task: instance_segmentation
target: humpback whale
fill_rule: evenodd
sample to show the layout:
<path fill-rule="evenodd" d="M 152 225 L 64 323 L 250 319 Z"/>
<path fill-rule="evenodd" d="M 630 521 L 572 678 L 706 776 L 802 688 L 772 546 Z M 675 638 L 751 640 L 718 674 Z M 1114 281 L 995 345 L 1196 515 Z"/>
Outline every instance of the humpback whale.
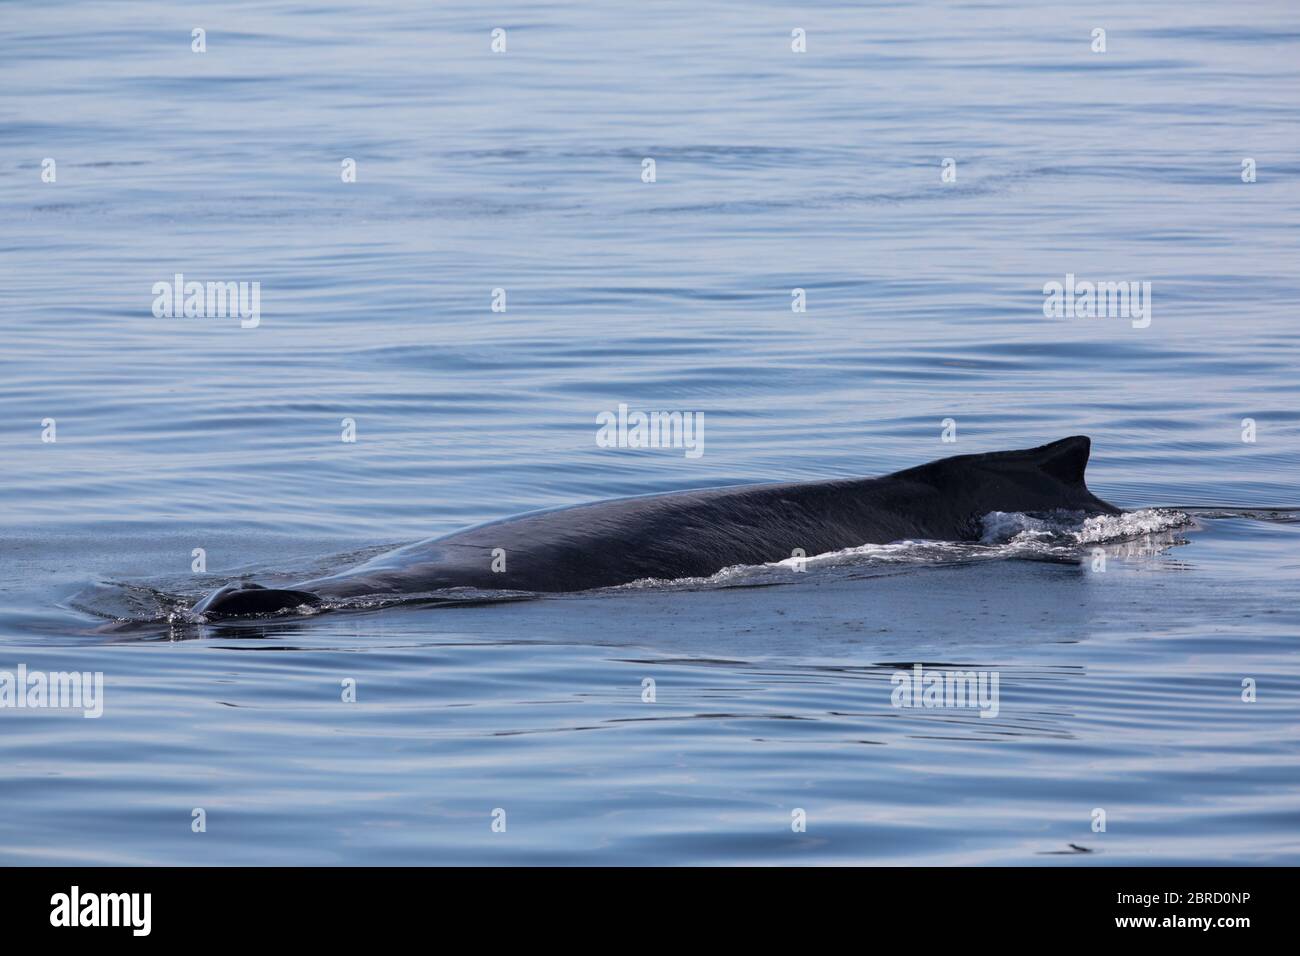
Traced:
<path fill-rule="evenodd" d="M 1091 440 L 1075 436 L 1030 449 L 954 456 L 880 477 L 732 486 L 608 500 L 507 518 L 398 548 L 341 573 L 302 582 L 290 588 L 270 588 L 244 581 L 228 584 L 199 601 L 191 610 L 205 619 L 264 614 L 338 599 L 373 595 L 381 598 L 460 588 L 548 593 L 581 591 L 630 583 L 637 580 L 707 577 L 727 567 L 778 562 L 799 553 L 810 556 L 868 544 L 912 540 L 978 541 L 984 516 L 992 512 L 1118 514 L 1122 511 L 1091 494 L 1084 481 Z"/>

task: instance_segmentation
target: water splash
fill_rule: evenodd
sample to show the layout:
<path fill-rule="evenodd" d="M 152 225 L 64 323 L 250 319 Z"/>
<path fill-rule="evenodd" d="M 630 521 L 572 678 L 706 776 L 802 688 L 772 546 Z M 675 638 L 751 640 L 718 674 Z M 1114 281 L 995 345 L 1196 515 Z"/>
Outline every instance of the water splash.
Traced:
<path fill-rule="evenodd" d="M 1145 509 L 1116 515 L 1100 515 L 1088 516 L 1081 512 L 1058 511 L 1047 514 L 1027 514 L 1015 512 L 992 512 L 983 518 L 984 533 L 981 539 L 981 544 L 1031 544 L 1037 542 L 1056 544 L 1097 544 L 1164 532 L 1192 525 L 1192 519 L 1187 513 L 1171 509 Z"/>
<path fill-rule="evenodd" d="M 929 567 L 993 560 L 1028 559 L 1054 561 L 1079 561 L 1095 546 L 1149 538 L 1143 553 L 1157 553 L 1182 542 L 1173 532 L 1195 524 L 1189 515 L 1174 509 L 1145 509 L 1118 515 L 1089 516 L 1083 512 L 1058 511 L 1049 513 L 991 512 L 982 519 L 983 533 L 978 543 L 931 540 L 906 540 L 885 544 L 867 544 L 803 558 L 791 558 L 763 565 L 735 565 L 707 577 L 671 579 L 644 579 L 625 585 L 621 589 L 744 586 L 789 582 L 795 572 L 831 568 L 853 568 L 865 571 Z"/>

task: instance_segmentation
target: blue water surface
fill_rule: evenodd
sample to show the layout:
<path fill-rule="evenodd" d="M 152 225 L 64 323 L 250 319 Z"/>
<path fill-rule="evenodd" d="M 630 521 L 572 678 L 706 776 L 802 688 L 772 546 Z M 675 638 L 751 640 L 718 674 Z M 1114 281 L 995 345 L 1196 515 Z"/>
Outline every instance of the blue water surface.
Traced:
<path fill-rule="evenodd" d="M 1300 421 L 1300 116 L 1300 13 L 1291 2 L 1013 3 L 397 3 L 8 4 L 0 21 L 0 670 L 102 671 L 105 712 L 0 708 L 0 864 L 1147 864 L 1300 862 Z M 912 552 L 830 560 L 744 588 L 718 582 L 455 608 L 393 607 L 211 627 L 166 620 L 157 595 L 187 599 L 241 575 L 309 577 L 397 545 L 528 510 L 612 497 L 745 482 L 880 474 L 949 454 L 1024 447 L 1078 433 L 1093 438 L 1090 487 L 1125 509 L 1182 508 L 1193 525 L 1104 541 L 1105 573 L 1088 547 L 1069 561 Z M 916 665 L 997 672 L 999 714 L 894 707 L 891 677 Z M 704 454 L 597 446 L 596 416 L 619 406 L 704 413 Z M 1066 278 L 1152 283 L 1151 320 L 1045 317 L 1043 285 Z M 261 284 L 261 319 L 155 317 L 153 286 L 174 277 Z"/>

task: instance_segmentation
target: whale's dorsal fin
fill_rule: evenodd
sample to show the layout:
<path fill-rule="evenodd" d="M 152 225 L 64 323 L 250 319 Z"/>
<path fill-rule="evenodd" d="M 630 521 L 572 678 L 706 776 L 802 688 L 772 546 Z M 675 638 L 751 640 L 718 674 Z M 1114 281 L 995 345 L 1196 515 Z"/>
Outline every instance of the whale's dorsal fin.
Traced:
<path fill-rule="evenodd" d="M 1029 507 L 1095 510 L 1102 513 L 1115 514 L 1121 510 L 1095 497 L 1087 488 L 1085 474 L 1091 448 L 1090 438 L 1079 434 L 1033 448 L 955 456 L 902 471 L 888 477 L 923 482 L 947 496 L 984 487 L 997 494 L 979 498 L 977 507 L 988 506 L 988 510 L 1022 510 L 1014 499 L 1008 500 L 998 497 L 1009 479 L 1021 488 L 1022 500 L 1038 499 L 1038 504 Z"/>
<path fill-rule="evenodd" d="M 973 468 L 996 473 L 1011 471 L 1023 472 L 1028 471 L 1045 475 L 1068 487 L 1084 486 L 1091 445 L 1090 438 L 1081 435 L 1069 437 L 1032 448 L 960 455 L 917 466 L 895 473 L 899 477 L 915 478 L 943 484 Z"/>
<path fill-rule="evenodd" d="M 1086 436 L 1072 436 L 1032 449 L 1028 449 L 1025 453 L 1038 469 L 1067 485 L 1084 485 L 1085 473 L 1090 453 L 1090 439 Z"/>

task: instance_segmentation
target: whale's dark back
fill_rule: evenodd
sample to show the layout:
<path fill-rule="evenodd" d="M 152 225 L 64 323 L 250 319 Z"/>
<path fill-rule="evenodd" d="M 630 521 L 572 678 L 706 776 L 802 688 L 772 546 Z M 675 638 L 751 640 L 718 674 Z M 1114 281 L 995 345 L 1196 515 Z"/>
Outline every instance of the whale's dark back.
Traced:
<path fill-rule="evenodd" d="M 1085 437 L 1073 437 L 1028 450 L 957 456 L 878 478 L 737 486 L 606 501 L 516 517 L 400 549 L 329 584 L 345 593 L 359 593 L 381 579 L 397 590 L 416 590 L 415 583 L 540 591 L 573 591 L 622 584 L 645 578 L 707 577 L 728 566 L 761 564 L 787 559 L 797 552 L 809 556 L 871 543 L 886 543 L 905 539 L 972 540 L 981 537 L 983 516 L 996 511 L 1118 513 L 1118 509 L 1092 496 L 1083 480 L 1091 442 Z M 491 572 L 493 552 L 505 554 L 506 571 Z"/>
<path fill-rule="evenodd" d="M 982 536 L 984 516 L 992 512 L 1047 512 L 1063 510 L 1112 515 L 1120 510 L 1093 496 L 1083 480 L 1090 449 L 1090 439 L 1078 435 L 1032 449 L 952 457 L 878 478 L 738 486 L 605 501 L 514 517 L 398 549 L 341 574 L 301 583 L 296 588 L 327 597 L 416 594 L 453 588 L 546 592 L 567 592 L 619 585 L 646 578 L 673 579 L 710 576 L 729 566 L 771 563 L 800 554 L 810 556 L 862 545 L 911 539 L 974 540 Z M 217 594 L 203 603 L 204 613 L 265 605 L 270 611 L 297 603 L 301 591 L 239 588 L 228 595 Z"/>

